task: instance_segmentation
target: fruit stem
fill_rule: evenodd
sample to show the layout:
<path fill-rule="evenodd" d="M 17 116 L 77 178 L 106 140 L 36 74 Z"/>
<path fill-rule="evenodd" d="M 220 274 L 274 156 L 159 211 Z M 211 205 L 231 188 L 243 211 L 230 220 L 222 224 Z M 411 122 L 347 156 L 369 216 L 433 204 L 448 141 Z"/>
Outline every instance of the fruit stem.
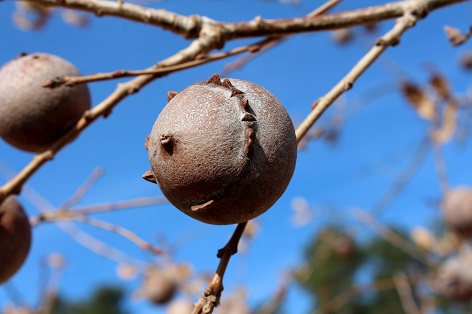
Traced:
<path fill-rule="evenodd" d="M 212 280 L 201 297 L 198 302 L 194 304 L 194 308 L 192 314 L 208 314 L 213 312 L 213 309 L 219 305 L 219 301 L 223 290 L 223 278 L 227 267 L 231 258 L 237 251 L 238 244 L 244 232 L 247 222 L 245 222 L 237 225 L 237 226 L 230 239 L 225 246 L 218 251 L 217 256 L 220 260 L 219 264 Z"/>

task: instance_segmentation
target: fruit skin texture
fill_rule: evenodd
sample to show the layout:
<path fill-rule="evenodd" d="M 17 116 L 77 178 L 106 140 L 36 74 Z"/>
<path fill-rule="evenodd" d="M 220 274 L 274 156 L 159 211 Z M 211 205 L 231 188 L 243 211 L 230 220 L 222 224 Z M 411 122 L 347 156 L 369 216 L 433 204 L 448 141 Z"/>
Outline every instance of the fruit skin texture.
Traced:
<path fill-rule="evenodd" d="M 31 245 L 31 228 L 28 217 L 20 203 L 13 197 L 9 195 L 0 206 L 0 284 L 3 283 L 13 276 L 20 268 L 26 259 Z"/>
<path fill-rule="evenodd" d="M 457 233 L 465 237 L 470 237 L 472 234 L 472 187 L 461 186 L 447 191 L 442 202 L 442 208 L 443 218 L 447 226 L 448 226 Z"/>
<path fill-rule="evenodd" d="M 34 53 L 19 57 L 9 62 L 0 69 L 0 120 L 0 136 L 11 145 L 23 150 L 31 152 L 39 152 L 44 151 L 74 126 L 85 111 L 89 109 L 91 103 L 90 94 L 87 86 L 82 84 L 74 87 L 62 86 L 51 88 L 41 86 L 46 82 L 57 77 L 66 76 L 77 76 L 81 75 L 77 68 L 67 61 L 59 57 L 43 53 Z"/>
<path fill-rule="evenodd" d="M 173 97 L 158 116 L 147 142 L 148 152 L 153 174 L 163 193 L 173 205 L 186 214 L 202 222 L 219 225 L 241 223 L 259 216 L 271 207 L 284 192 L 289 183 L 295 168 L 297 149 L 297 143 L 293 125 L 287 112 L 275 96 L 260 86 L 251 82 L 237 79 L 221 79 L 215 74 L 209 81 L 191 85 Z"/>

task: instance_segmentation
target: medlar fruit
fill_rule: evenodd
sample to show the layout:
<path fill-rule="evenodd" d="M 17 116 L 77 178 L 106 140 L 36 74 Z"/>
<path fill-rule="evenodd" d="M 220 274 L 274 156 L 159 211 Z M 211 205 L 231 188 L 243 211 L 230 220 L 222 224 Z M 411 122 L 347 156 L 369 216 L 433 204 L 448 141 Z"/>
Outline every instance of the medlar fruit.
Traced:
<path fill-rule="evenodd" d="M 52 79 L 65 76 L 79 76 L 80 72 L 69 62 L 59 57 L 43 53 L 34 53 L 32 54 L 24 55 L 5 64 L 0 70 L 0 121 L 0 136 L 8 143 L 20 149 L 31 152 L 37 152 L 44 151 L 74 126 L 85 111 L 90 108 L 91 102 L 89 91 L 87 85 L 69 86 L 61 86 L 53 88 L 45 88 L 42 84 Z"/>
<path fill-rule="evenodd" d="M 156 305 L 160 305 L 168 303 L 172 299 L 176 292 L 178 287 L 177 281 L 173 278 L 171 272 L 167 272 L 163 269 L 151 268 L 145 273 L 144 279 L 140 288 L 139 295 L 152 303 Z"/>
<path fill-rule="evenodd" d="M 30 249 L 31 241 L 31 227 L 27 216 L 22 206 L 13 196 L 8 196 L 0 205 L 0 284 L 5 282 L 17 272 L 25 261 Z"/>
<path fill-rule="evenodd" d="M 194 84 L 175 94 L 169 94 L 172 98 L 159 115 L 147 140 L 146 145 L 152 170 L 142 177 L 158 184 L 164 194 L 173 205 L 186 214 L 202 222 L 213 224 L 234 224 L 244 222 L 259 216 L 270 208 L 284 192 L 289 183 L 295 168 L 297 149 L 297 143 L 293 125 L 287 112 L 275 96 L 260 86 L 249 81 L 234 79 L 222 79 L 217 75 L 213 75 L 208 81 Z"/>
<path fill-rule="evenodd" d="M 445 224 L 458 234 L 469 238 L 472 234 L 472 188 L 463 186 L 451 189 L 445 193 L 442 203 L 442 213 Z"/>
<path fill-rule="evenodd" d="M 451 300 L 462 302 L 469 302 L 472 298 L 472 270 L 470 266 L 472 262 L 472 253 L 469 252 L 448 258 L 439 268 L 435 283 L 435 287 L 437 292 Z"/>

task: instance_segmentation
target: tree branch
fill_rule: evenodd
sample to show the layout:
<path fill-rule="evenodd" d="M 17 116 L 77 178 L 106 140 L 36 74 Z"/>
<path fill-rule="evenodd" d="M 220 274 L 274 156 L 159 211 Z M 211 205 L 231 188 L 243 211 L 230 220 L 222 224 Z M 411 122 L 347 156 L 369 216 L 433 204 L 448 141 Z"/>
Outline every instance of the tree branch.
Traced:
<path fill-rule="evenodd" d="M 405 31 L 414 26 L 416 22 L 427 14 L 427 8 L 432 7 L 432 3 L 436 3 L 436 0 L 425 1 L 421 2 L 417 0 L 412 0 L 405 2 L 400 2 L 395 5 L 391 4 L 385 5 L 380 7 L 390 8 L 391 5 L 398 9 L 402 8 L 403 15 L 396 22 L 393 28 L 382 37 L 377 40 L 375 44 L 367 53 L 349 72 L 346 76 L 339 81 L 327 94 L 316 101 L 313 105 L 313 110 L 303 122 L 296 131 L 297 139 L 299 143 L 308 131 L 324 112 L 337 98 L 350 89 L 357 80 L 389 46 L 393 46 L 398 44 L 401 36 Z M 376 7 L 364 10 L 374 10 Z"/>
<path fill-rule="evenodd" d="M 108 1 L 100 0 L 34 0 L 39 4 L 43 4 L 47 6 L 55 6 L 90 12 L 98 16 L 113 16 L 128 19 L 133 21 L 157 26 L 188 38 L 197 38 L 201 28 L 202 22 L 202 18 L 196 15 L 188 17 L 161 9 L 153 9 L 125 2 Z"/>
<path fill-rule="evenodd" d="M 228 264 L 231 258 L 237 251 L 238 244 L 241 237 L 248 222 L 244 222 L 237 225 L 237 226 L 231 238 L 223 248 L 219 250 L 217 255 L 220 259 L 219 264 L 212 280 L 201 297 L 198 302 L 194 304 L 194 308 L 192 314 L 207 314 L 212 313 L 214 308 L 218 306 L 223 288 L 223 278 Z"/>

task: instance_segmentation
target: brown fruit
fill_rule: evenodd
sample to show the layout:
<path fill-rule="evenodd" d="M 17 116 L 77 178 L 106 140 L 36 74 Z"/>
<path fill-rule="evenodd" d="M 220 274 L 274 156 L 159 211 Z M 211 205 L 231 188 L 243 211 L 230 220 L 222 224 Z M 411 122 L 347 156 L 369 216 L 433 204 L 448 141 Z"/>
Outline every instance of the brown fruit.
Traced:
<path fill-rule="evenodd" d="M 166 304 L 172 299 L 176 292 L 178 286 L 177 281 L 173 279 L 171 273 L 166 272 L 162 269 L 157 269 L 151 268 L 146 273 L 140 289 L 139 294 L 146 299 L 154 304 L 159 305 Z"/>
<path fill-rule="evenodd" d="M 85 111 L 90 108 L 91 100 L 87 85 L 80 85 L 72 87 L 64 86 L 53 88 L 46 88 L 42 86 L 45 82 L 58 77 L 67 76 L 79 76 L 80 72 L 71 64 L 63 59 L 53 55 L 42 53 L 35 53 L 22 56 L 4 65 L 0 70 L 0 121 L 0 136 L 10 144 L 25 151 L 36 152 L 44 151 L 74 126 Z"/>
<path fill-rule="evenodd" d="M 20 268 L 24 262 L 28 254 L 31 243 L 31 228 L 28 217 L 20 203 L 13 197 L 9 195 L 0 206 L 0 284 L 6 281 L 14 275 Z"/>
<path fill-rule="evenodd" d="M 465 237 L 470 237 L 472 234 L 472 188 L 468 187 L 457 187 L 446 192 L 442 202 L 442 208 L 443 218 L 446 225 L 459 234 Z"/>
<path fill-rule="evenodd" d="M 244 222 L 259 216 L 271 207 L 283 193 L 288 185 L 293 173 L 297 154 L 295 133 L 290 117 L 276 97 L 260 86 L 248 81 L 227 78 L 222 81 L 218 75 L 213 75 L 209 81 L 193 84 L 174 96 L 161 112 L 156 121 L 146 144 L 152 171 L 145 174 L 148 180 L 155 180 L 171 203 L 186 214 L 205 223 L 216 224 L 234 224 Z"/>
<path fill-rule="evenodd" d="M 472 299 L 472 270 L 471 266 L 472 260 L 471 252 L 465 254 L 461 254 L 457 256 L 451 257 L 443 263 L 439 269 L 435 283 L 436 291 L 442 295 L 454 301 L 467 302 Z"/>

